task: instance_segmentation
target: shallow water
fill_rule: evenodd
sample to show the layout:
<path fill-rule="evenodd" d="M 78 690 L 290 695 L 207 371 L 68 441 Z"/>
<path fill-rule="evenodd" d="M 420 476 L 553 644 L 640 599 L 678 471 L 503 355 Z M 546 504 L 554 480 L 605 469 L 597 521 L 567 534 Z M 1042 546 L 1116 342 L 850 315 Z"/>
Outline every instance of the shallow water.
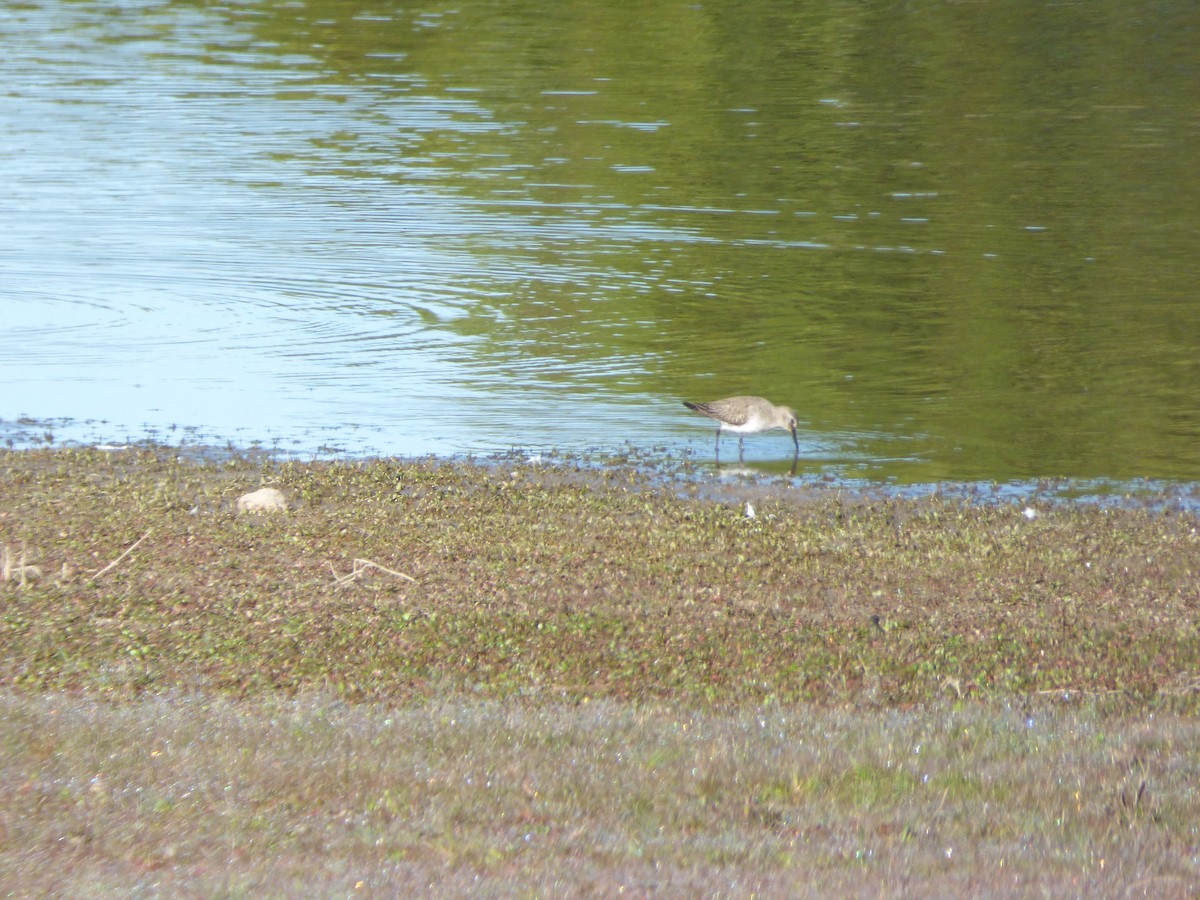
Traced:
<path fill-rule="evenodd" d="M 5 175 L 0 217 L 0 437 L 116 441 L 149 436 L 274 446 L 302 453 L 453 454 L 523 448 L 653 448 L 711 458 L 713 430 L 678 401 L 754 392 L 798 408 L 802 421 L 800 475 L 873 482 L 1200 479 L 1200 317 L 1196 293 L 1200 214 L 1194 150 L 1200 128 L 1200 18 L 1192 4 L 1075 6 L 840 3 L 784 10 L 774 3 L 648 5 L 632 16 L 601 3 L 369 4 L 341 1 L 238 4 L 33 2 L 0 7 L 0 157 Z M 787 470 L 792 441 L 781 432 L 746 441 L 750 467 Z"/>

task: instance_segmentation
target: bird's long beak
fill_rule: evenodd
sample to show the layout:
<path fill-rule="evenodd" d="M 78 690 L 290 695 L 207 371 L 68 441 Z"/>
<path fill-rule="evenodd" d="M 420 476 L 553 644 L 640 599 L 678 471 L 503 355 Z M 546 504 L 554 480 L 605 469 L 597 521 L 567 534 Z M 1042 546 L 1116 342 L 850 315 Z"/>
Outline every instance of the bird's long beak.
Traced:
<path fill-rule="evenodd" d="M 798 456 L 798 443 L 797 428 L 793 425 L 790 430 L 792 434 L 795 447 Z"/>

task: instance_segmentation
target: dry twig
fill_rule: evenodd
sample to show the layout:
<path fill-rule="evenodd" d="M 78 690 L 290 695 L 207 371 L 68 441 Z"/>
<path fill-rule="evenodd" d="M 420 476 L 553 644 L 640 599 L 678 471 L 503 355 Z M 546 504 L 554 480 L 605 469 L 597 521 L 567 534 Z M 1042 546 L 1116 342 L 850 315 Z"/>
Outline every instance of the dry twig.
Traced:
<path fill-rule="evenodd" d="M 353 562 L 353 567 L 351 572 L 345 575 L 338 576 L 336 571 L 330 562 L 330 567 L 335 576 L 335 585 L 343 586 L 357 580 L 367 569 L 376 569 L 383 572 L 406 580 L 415 584 L 416 579 L 404 573 L 386 567 L 367 559 L 356 558 Z"/>
<path fill-rule="evenodd" d="M 148 530 L 147 532 L 117 558 L 91 577 L 97 578 L 105 574 L 115 567 L 128 556 L 138 546 L 151 535 L 152 530 Z"/>
<path fill-rule="evenodd" d="M 27 587 L 27 580 L 29 576 L 40 578 L 42 574 L 40 568 L 35 565 L 26 564 L 26 549 L 23 542 L 19 561 L 15 562 L 8 546 L 3 547 L 2 575 L 5 582 L 16 576 L 19 577 L 21 588 Z"/>

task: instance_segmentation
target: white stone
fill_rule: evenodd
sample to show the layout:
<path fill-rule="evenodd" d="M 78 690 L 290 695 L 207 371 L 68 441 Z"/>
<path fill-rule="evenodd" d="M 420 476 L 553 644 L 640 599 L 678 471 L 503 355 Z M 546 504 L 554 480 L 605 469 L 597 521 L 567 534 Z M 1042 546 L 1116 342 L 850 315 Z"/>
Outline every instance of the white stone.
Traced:
<path fill-rule="evenodd" d="M 276 488 L 265 487 L 243 495 L 237 501 L 237 512 L 264 512 L 287 511 L 289 507 L 285 495 Z"/>

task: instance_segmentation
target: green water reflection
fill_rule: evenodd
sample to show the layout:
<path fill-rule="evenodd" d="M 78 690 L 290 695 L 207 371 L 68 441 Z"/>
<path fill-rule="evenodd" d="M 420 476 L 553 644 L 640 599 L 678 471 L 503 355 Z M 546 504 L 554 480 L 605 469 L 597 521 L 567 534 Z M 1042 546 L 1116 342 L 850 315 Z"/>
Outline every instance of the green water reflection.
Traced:
<path fill-rule="evenodd" d="M 1197 477 L 1200 451 L 1200 319 L 1196 299 L 1200 194 L 1200 9 L 1190 3 L 1135 4 L 649 3 L 619 14 L 606 3 L 466 3 L 366 18 L 379 5 L 293 3 L 263 24 L 263 34 L 299 52 L 320 53 L 348 79 L 387 70 L 435 93 L 463 91 L 498 125 L 443 146 L 435 129 L 411 153 L 440 162 L 445 185 L 488 206 L 501 233 L 476 247 L 481 256 L 525 257 L 520 270 L 546 272 L 489 301 L 462 325 L 488 338 L 479 351 L 515 373 L 537 372 L 531 358 L 571 359 L 570 378 L 664 396 L 712 396 L 750 390 L 793 402 L 817 431 L 907 437 L 908 474 L 922 478 L 1006 478 L 1045 474 Z M 643 371 L 604 377 L 612 358 L 639 360 Z"/>
<path fill-rule="evenodd" d="M 862 3 L 510 2 L 409 3 L 292 0 L 231 6 L 224 13 L 281 67 L 305 71 L 278 103 L 354 95 L 360 111 L 292 152 L 310 175 L 416 184 L 465 204 L 485 225 L 445 234 L 446 245 L 471 248 L 479 267 L 461 277 L 472 304 L 436 325 L 473 338 L 470 384 L 660 398 L 672 411 L 664 426 L 682 435 L 698 427 L 674 401 L 756 392 L 796 407 L 811 433 L 839 436 L 857 447 L 863 473 L 903 479 L 1007 479 L 1037 476 L 1200 478 L 1200 316 L 1196 297 L 1200 236 L 1200 7 L 1191 2 Z M 214 60 L 238 48 L 211 47 Z"/>

